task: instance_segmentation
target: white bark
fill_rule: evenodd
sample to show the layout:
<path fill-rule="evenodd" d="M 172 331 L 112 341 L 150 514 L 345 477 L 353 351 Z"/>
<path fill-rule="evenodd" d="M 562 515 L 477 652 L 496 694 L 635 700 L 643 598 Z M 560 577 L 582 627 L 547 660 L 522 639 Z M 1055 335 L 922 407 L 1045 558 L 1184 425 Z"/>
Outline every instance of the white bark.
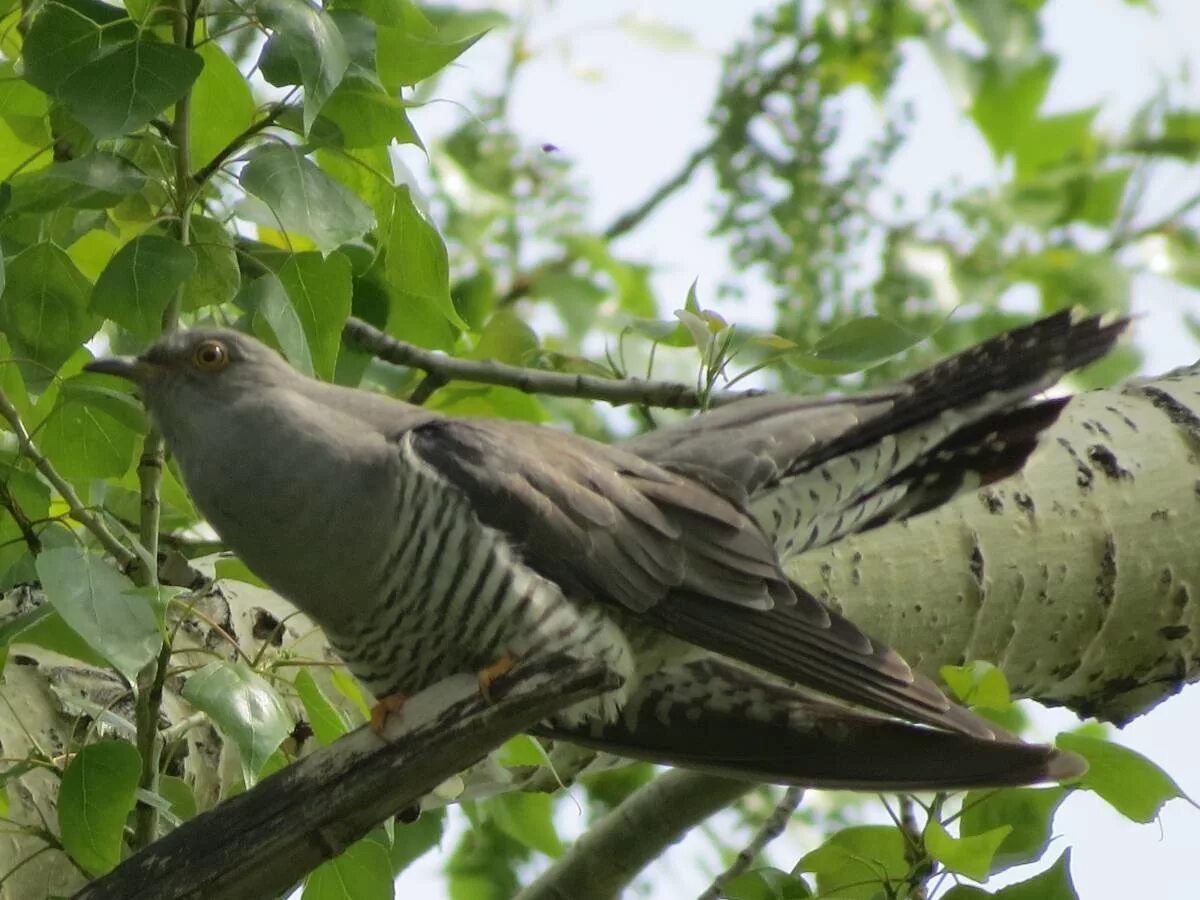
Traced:
<path fill-rule="evenodd" d="M 902 525 L 882 528 L 788 562 L 789 573 L 873 635 L 891 644 L 914 665 L 935 676 L 939 666 L 980 658 L 998 664 L 1006 674 L 1014 693 L 1121 723 L 1144 712 L 1200 675 L 1200 365 L 1159 377 L 1077 396 L 1043 440 L 1022 474 Z"/>

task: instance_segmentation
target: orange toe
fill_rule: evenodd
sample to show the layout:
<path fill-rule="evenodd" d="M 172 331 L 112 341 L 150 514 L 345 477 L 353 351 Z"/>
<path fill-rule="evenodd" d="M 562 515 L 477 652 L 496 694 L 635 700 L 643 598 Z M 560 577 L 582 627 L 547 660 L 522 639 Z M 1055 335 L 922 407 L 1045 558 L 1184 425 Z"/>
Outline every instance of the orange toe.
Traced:
<path fill-rule="evenodd" d="M 407 699 L 406 695 L 397 693 L 382 698 L 371 708 L 370 728 L 377 736 L 382 737 L 387 722 L 390 716 L 401 714 Z"/>
<path fill-rule="evenodd" d="M 480 692 L 488 702 L 494 702 L 491 693 L 491 687 L 494 682 L 511 671 L 514 665 L 514 660 L 512 656 L 506 653 L 494 662 L 477 673 L 479 688 Z"/>

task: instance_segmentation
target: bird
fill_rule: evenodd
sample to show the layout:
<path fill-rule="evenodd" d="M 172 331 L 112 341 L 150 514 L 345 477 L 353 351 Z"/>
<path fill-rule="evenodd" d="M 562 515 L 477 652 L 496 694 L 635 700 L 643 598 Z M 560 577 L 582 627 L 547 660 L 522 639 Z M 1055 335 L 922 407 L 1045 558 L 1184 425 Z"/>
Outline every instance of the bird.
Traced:
<path fill-rule="evenodd" d="M 565 430 L 514 421 L 450 416 L 373 391 L 325 383 L 300 373 L 263 342 L 233 329 L 196 327 L 168 332 L 137 357 L 98 358 L 84 369 L 133 381 L 199 509 L 227 546 L 265 583 L 321 625 L 334 652 L 377 700 L 376 715 L 403 714 L 403 700 L 449 676 L 474 672 L 484 693 L 508 672 L 568 659 L 602 663 L 620 685 L 542 721 L 532 733 L 634 758 L 758 781 L 851 790 L 947 790 L 1027 784 L 1080 777 L 1086 766 L 1075 754 L 1020 740 L 952 700 L 890 648 L 827 606 L 783 570 L 792 555 L 921 513 L 1019 470 L 1067 401 L 1042 394 L 1064 375 L 1106 354 L 1128 323 L 1064 311 L 985 341 L 894 385 L 851 395 L 813 398 L 771 393 L 730 403 L 616 444 L 601 443 Z"/>

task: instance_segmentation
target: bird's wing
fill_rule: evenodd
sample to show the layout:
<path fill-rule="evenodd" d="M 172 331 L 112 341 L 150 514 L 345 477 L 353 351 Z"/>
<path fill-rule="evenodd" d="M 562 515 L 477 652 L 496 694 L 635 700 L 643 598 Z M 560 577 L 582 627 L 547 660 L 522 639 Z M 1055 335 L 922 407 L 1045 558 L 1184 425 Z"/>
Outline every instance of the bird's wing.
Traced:
<path fill-rule="evenodd" d="M 511 422 L 443 419 L 425 423 L 400 435 L 426 464 L 465 494 L 481 522 L 504 533 L 530 566 L 576 596 L 616 605 L 650 625 L 713 651 L 758 667 L 794 683 L 882 712 L 961 732 L 989 736 L 993 732 L 983 721 L 951 703 L 931 682 L 911 670 L 904 660 L 787 580 L 771 542 L 736 497 L 722 493 L 720 484 L 706 483 L 663 468 L 627 452 L 556 431 Z"/>

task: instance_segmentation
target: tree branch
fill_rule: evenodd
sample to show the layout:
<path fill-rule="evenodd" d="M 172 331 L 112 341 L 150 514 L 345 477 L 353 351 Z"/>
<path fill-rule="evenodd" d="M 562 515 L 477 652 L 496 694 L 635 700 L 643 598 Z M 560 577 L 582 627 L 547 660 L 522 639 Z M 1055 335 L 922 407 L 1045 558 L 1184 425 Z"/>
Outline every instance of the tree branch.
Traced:
<path fill-rule="evenodd" d="M 393 364 L 420 369 L 437 379 L 466 381 L 510 387 L 524 392 L 607 401 L 615 405 L 640 404 L 663 408 L 693 409 L 702 407 L 704 399 L 695 388 L 681 383 L 653 380 L 621 379 L 559 373 L 520 367 L 489 361 L 466 360 L 442 355 L 392 338 L 360 319 L 351 317 L 344 328 L 344 336 L 372 355 Z M 714 391 L 707 397 L 709 406 L 717 406 L 760 395 L 760 390 Z"/>
<path fill-rule="evenodd" d="M 465 769 L 507 739 L 561 709 L 616 686 L 607 670 L 571 660 L 568 667 L 522 673 L 517 669 L 506 681 L 503 698 L 493 705 L 481 698 L 475 678 L 468 676 L 450 678 L 409 699 L 402 714 L 389 723 L 384 742 L 365 727 L 317 751 L 170 833 L 79 892 L 74 900 L 172 900 L 220 897 L 224 900 L 252 900 L 281 894 L 321 862 L 336 856 L 383 821 L 416 802 L 443 781 Z"/>
<path fill-rule="evenodd" d="M 754 787 L 754 783 L 724 778 L 700 772 L 677 769 L 668 771 L 634 793 L 579 838 L 563 856 L 518 895 L 517 900 L 599 900 L 617 897 L 641 870 L 703 820 L 721 810 Z"/>
<path fill-rule="evenodd" d="M 732 864 L 714 880 L 710 887 L 700 896 L 699 900 L 719 900 L 728 884 L 746 871 L 761 854 L 767 845 L 777 838 L 785 829 L 790 818 L 803 800 L 805 789 L 797 787 L 789 787 L 753 839 L 740 851 Z"/>
<path fill-rule="evenodd" d="M 72 517 L 90 531 L 115 560 L 122 571 L 129 572 L 139 560 L 139 556 L 126 547 L 104 523 L 84 505 L 72 486 L 58 473 L 50 462 L 34 444 L 15 407 L 4 393 L 0 390 L 0 413 L 9 424 L 17 438 L 19 450 L 30 459 L 38 470 L 50 483 L 66 503 Z"/>

